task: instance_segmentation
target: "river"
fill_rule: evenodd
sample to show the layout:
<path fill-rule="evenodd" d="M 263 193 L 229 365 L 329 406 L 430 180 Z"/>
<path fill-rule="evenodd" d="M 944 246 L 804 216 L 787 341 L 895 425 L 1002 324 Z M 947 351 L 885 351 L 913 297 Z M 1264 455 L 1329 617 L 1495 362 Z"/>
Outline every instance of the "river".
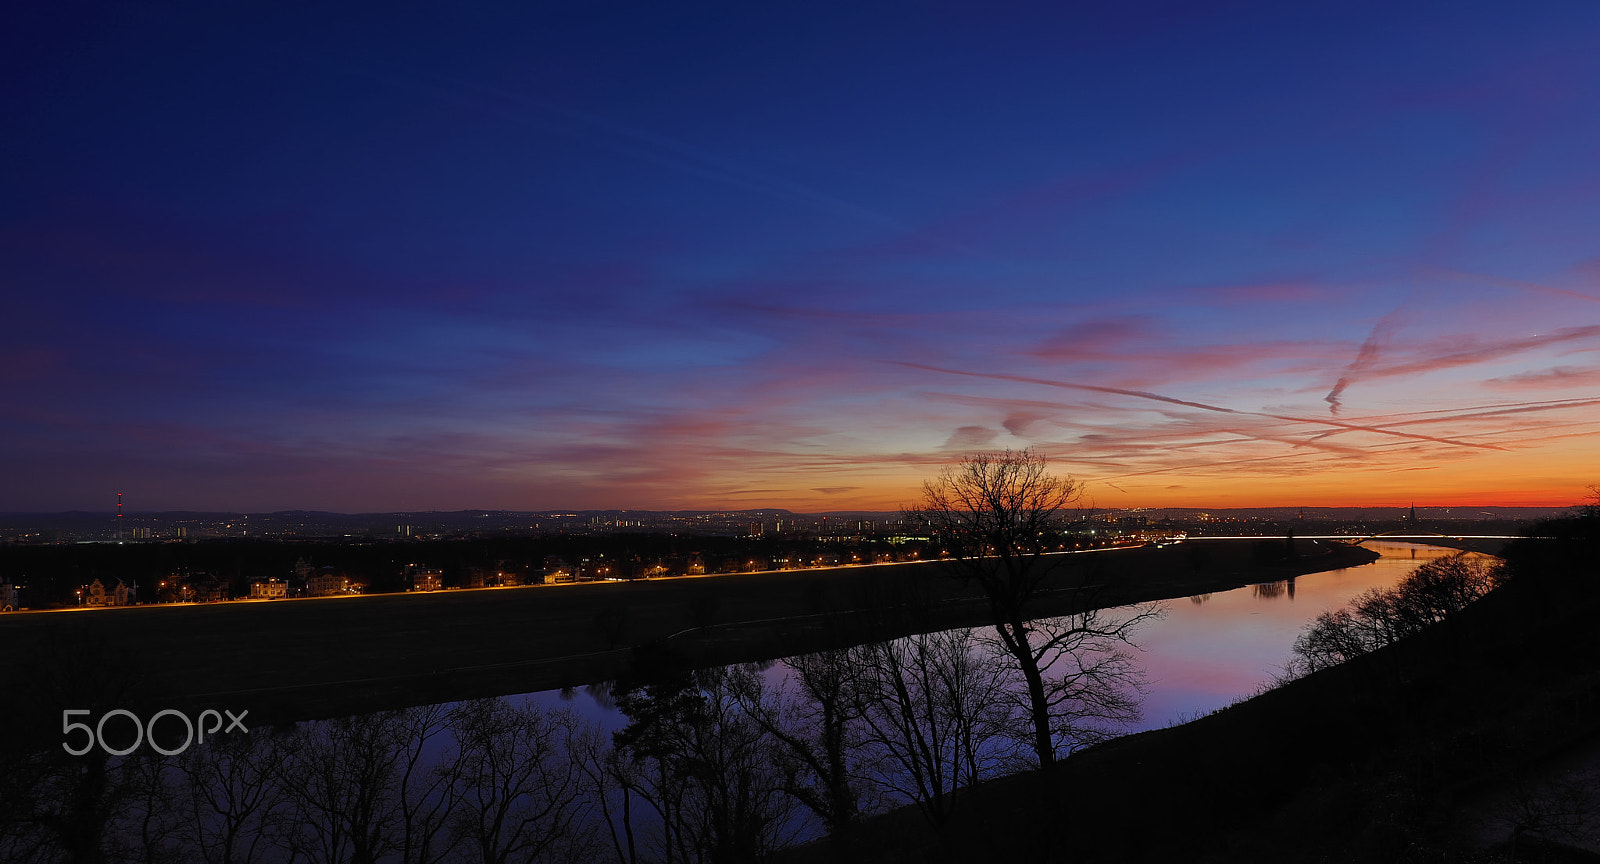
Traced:
<path fill-rule="evenodd" d="M 1456 554 L 1457 550 L 1408 542 L 1370 541 L 1364 545 L 1383 556 L 1370 564 L 1309 574 L 1284 581 L 1247 586 L 1227 591 L 1165 601 L 1165 615 L 1142 625 L 1135 633 L 1136 658 L 1146 677 L 1143 719 L 1128 728 L 1130 732 L 1166 727 L 1218 710 L 1272 682 L 1281 672 L 1295 640 L 1306 624 L 1325 611 L 1340 608 L 1366 589 L 1390 587 L 1417 566 L 1431 560 Z M 564 702 L 585 717 L 618 729 L 627 719 L 611 707 L 604 684 L 563 695 L 552 690 L 524 697 L 552 706 Z M 779 661 L 766 672 L 771 684 L 782 685 L 787 668 Z"/>
<path fill-rule="evenodd" d="M 1323 612 L 1343 607 L 1355 596 L 1371 588 L 1389 587 L 1424 562 L 1456 554 L 1456 550 L 1405 542 L 1371 541 L 1364 545 L 1384 556 L 1367 565 L 1310 574 L 1283 582 L 1255 585 L 1220 593 L 1168 601 L 1166 617 L 1143 628 L 1136 639 L 1149 683 L 1142 721 L 1133 731 L 1162 727 L 1225 707 L 1240 696 L 1248 696 L 1280 674 L 1295 640 L 1306 624 Z"/>

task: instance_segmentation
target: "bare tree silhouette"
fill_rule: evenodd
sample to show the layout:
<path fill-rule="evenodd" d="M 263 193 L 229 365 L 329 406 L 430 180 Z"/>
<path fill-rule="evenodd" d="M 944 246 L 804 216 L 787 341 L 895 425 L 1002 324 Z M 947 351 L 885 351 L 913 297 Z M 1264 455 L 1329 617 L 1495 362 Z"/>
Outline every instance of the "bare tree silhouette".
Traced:
<path fill-rule="evenodd" d="M 1016 666 L 1026 689 L 1033 750 L 1041 766 L 1055 762 L 1063 728 L 1052 719 L 1052 710 L 1074 698 L 1068 692 L 1072 686 L 1096 686 L 1116 680 L 1126 683 L 1126 675 L 1074 674 L 1074 681 L 1046 682 L 1046 672 L 1065 654 L 1088 643 L 1128 642 L 1136 626 L 1162 613 L 1152 605 L 1128 615 L 1087 613 L 1046 625 L 1030 622 L 1031 606 L 1061 559 L 1047 556 L 1058 548 L 1065 526 L 1080 515 L 1081 486 L 1076 481 L 1049 473 L 1046 456 L 1031 450 L 972 453 L 924 484 L 920 501 L 903 512 L 907 519 L 923 526 L 943 546 L 948 566 L 955 575 L 978 584 L 987 597 L 998 642 Z"/>

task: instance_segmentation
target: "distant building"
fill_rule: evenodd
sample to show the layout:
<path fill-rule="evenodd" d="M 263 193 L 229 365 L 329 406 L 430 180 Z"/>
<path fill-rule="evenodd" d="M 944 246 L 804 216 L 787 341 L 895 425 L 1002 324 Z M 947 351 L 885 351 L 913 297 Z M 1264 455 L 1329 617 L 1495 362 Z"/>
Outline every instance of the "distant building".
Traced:
<path fill-rule="evenodd" d="M 180 578 L 179 583 L 180 599 L 186 602 L 219 602 L 231 599 L 226 582 L 209 573 L 201 572 L 189 574 Z"/>
<path fill-rule="evenodd" d="M 8 582 L 0 583 L 0 612 L 9 611 L 15 611 L 18 607 L 18 595 L 17 586 Z"/>
<path fill-rule="evenodd" d="M 539 574 L 537 584 L 545 584 L 568 583 L 576 581 L 576 571 L 568 565 L 563 562 L 559 567 L 552 569 L 547 568 Z"/>
<path fill-rule="evenodd" d="M 444 571 L 433 569 L 416 569 L 410 575 L 413 591 L 436 591 L 443 589 L 442 576 Z"/>
<path fill-rule="evenodd" d="M 325 567 L 320 570 L 306 577 L 305 594 L 312 597 L 335 596 L 351 593 L 350 580 L 346 574 L 331 567 Z"/>
<path fill-rule="evenodd" d="M 124 606 L 130 605 L 130 588 L 119 579 L 114 580 L 114 584 L 108 587 L 97 578 L 80 593 L 82 605 L 95 607 Z"/>
<path fill-rule="evenodd" d="M 286 597 L 288 586 L 286 582 L 273 578 L 265 580 L 258 580 L 251 583 L 250 599 L 273 599 Z"/>

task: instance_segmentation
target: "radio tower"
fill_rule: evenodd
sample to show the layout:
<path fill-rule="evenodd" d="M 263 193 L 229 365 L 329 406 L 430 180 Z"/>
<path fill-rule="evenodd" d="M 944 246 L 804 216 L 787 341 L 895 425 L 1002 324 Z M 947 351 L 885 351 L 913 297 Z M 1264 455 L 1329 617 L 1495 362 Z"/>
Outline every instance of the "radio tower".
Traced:
<path fill-rule="evenodd" d="M 116 539 L 120 542 L 123 538 L 123 520 L 122 501 L 123 493 L 117 492 L 117 499 L 116 528 Z"/>

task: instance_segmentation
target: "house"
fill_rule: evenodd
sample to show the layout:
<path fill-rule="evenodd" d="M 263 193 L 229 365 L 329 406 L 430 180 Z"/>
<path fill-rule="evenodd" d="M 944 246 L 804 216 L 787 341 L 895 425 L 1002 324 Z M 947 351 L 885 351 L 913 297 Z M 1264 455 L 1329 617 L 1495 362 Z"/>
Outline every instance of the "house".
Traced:
<path fill-rule="evenodd" d="M 305 594 L 312 597 L 335 596 L 351 593 L 351 581 L 345 573 L 328 566 L 306 576 Z"/>
<path fill-rule="evenodd" d="M 216 602 L 231 599 L 227 581 L 205 572 L 189 572 L 185 571 L 166 576 L 157 582 L 155 602 L 162 603 L 187 602 Z"/>
<path fill-rule="evenodd" d="M 286 582 L 273 578 L 265 580 L 257 580 L 251 583 L 250 599 L 273 599 L 286 597 L 288 586 Z"/>
<path fill-rule="evenodd" d="M 410 573 L 411 591 L 437 591 L 443 588 L 442 579 L 443 571 L 435 569 L 415 569 Z"/>
<path fill-rule="evenodd" d="M 195 573 L 185 577 L 181 584 L 180 589 L 184 599 L 191 602 L 220 602 L 230 599 L 227 582 L 209 573 Z"/>
<path fill-rule="evenodd" d="M 537 584 L 549 584 L 568 583 L 576 581 L 576 573 L 570 566 L 563 563 L 561 567 L 554 569 L 545 569 L 539 573 Z"/>
<path fill-rule="evenodd" d="M 80 591 L 82 605 L 98 607 L 117 606 L 129 606 L 131 596 L 129 587 L 119 579 L 114 580 L 114 584 L 108 588 L 97 578 L 88 586 Z"/>

